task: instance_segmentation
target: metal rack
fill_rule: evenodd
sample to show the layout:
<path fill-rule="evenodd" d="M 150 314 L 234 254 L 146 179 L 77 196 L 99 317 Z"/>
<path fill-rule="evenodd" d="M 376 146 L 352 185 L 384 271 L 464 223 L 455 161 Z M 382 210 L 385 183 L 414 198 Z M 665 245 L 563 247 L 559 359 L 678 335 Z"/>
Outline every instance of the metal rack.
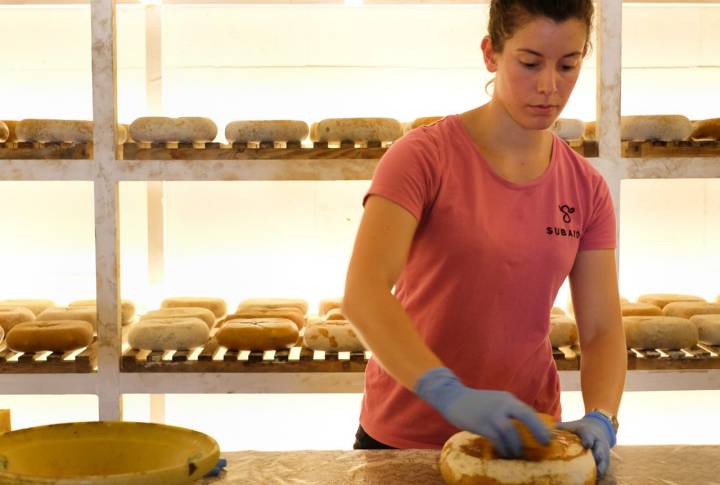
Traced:
<path fill-rule="evenodd" d="M 0 159 L 0 180 L 81 180 L 94 182 L 95 237 L 98 316 L 98 336 L 90 354 L 97 367 L 78 372 L 40 367 L 43 373 L 21 374 L 0 374 L 0 393 L 89 393 L 98 395 L 100 419 L 122 419 L 121 395 L 125 393 L 324 392 L 358 392 L 362 389 L 364 357 L 354 356 L 323 359 L 325 367 L 316 367 L 313 373 L 291 368 L 290 351 L 282 373 L 257 355 L 248 354 L 244 372 L 225 371 L 216 366 L 241 365 L 241 356 L 225 354 L 217 365 L 212 359 L 202 368 L 184 369 L 192 359 L 187 354 L 156 355 L 139 359 L 136 353 L 123 353 L 120 327 L 118 190 L 120 181 L 237 180 L 368 180 L 384 148 L 345 148 L 344 156 L 331 158 L 273 158 L 274 149 L 263 148 L 248 157 L 220 156 L 221 147 L 205 147 L 216 158 L 198 159 L 188 155 L 188 147 L 178 147 L 176 151 L 155 147 L 143 153 L 135 147 L 127 146 L 127 154 L 136 159 L 123 159 L 118 155 L 114 129 L 117 117 L 115 15 L 115 3 L 111 0 L 92 0 L 91 5 L 93 116 L 95 123 L 93 147 L 24 147 L 29 151 L 41 149 L 53 150 L 57 159 Z M 597 155 L 589 158 L 606 179 L 615 201 L 619 201 L 621 180 L 641 178 L 703 178 L 720 177 L 720 152 L 710 156 L 698 156 L 697 146 L 675 146 L 672 156 L 657 155 L 657 147 L 623 146 L 620 139 L 621 41 L 622 1 L 605 0 L 597 3 Z M 628 375 L 627 390 L 694 389 L 720 389 L 720 366 L 690 367 L 679 370 L 658 370 L 645 364 L 654 359 L 672 360 L 672 356 L 653 355 L 630 355 L 635 368 Z M 567 352 L 561 351 L 565 362 L 560 367 L 561 382 L 564 390 L 579 390 L 578 360 L 569 359 Z M 706 348 L 707 354 L 676 356 L 676 361 L 696 362 L 702 355 L 716 363 L 718 359 Z M 158 22 L 156 6 L 149 5 L 148 18 Z M 655 149 L 655 158 L 640 158 L 644 149 Z M 307 355 L 298 357 L 298 365 L 308 366 Z M 165 364 L 171 364 L 160 372 L 149 371 Z M 285 357 L 285 353 L 276 353 L 272 360 Z M 148 65 L 150 71 L 158 65 Z"/>

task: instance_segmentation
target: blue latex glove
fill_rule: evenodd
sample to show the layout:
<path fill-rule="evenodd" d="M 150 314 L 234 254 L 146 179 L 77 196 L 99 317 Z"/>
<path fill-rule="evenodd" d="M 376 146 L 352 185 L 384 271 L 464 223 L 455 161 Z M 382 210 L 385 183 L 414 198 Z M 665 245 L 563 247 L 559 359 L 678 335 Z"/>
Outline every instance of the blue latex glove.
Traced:
<path fill-rule="evenodd" d="M 580 437 L 583 446 L 587 449 L 591 449 L 594 457 L 599 475 L 602 476 L 606 473 L 610 462 L 610 449 L 616 445 L 616 434 L 610 420 L 605 416 L 596 412 L 590 412 L 579 420 L 559 423 L 557 427 L 563 429 L 575 432 Z"/>
<path fill-rule="evenodd" d="M 471 389 L 462 384 L 452 371 L 445 367 L 431 369 L 421 376 L 415 386 L 415 393 L 436 409 L 452 424 L 458 428 L 482 435 L 490 440 L 498 454 L 504 458 L 516 458 L 522 455 L 522 443 L 518 432 L 510 419 L 515 418 L 523 422 L 542 445 L 548 444 L 551 438 L 551 432 L 540 420 L 533 409 L 507 391 L 483 390 Z"/>
<path fill-rule="evenodd" d="M 202 477 L 207 478 L 215 477 L 219 476 L 224 469 L 227 465 L 227 460 L 224 458 L 220 458 L 214 467 Z"/>

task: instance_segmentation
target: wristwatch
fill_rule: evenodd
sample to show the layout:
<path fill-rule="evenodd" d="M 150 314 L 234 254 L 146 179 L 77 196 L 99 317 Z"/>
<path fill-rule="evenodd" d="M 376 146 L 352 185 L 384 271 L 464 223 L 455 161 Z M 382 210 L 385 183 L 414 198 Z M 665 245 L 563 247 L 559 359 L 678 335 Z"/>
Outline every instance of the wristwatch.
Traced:
<path fill-rule="evenodd" d="M 603 409 L 599 408 L 595 408 L 590 411 L 600 414 L 605 417 L 610 421 L 615 432 L 617 434 L 619 426 L 618 418 L 613 414 Z"/>

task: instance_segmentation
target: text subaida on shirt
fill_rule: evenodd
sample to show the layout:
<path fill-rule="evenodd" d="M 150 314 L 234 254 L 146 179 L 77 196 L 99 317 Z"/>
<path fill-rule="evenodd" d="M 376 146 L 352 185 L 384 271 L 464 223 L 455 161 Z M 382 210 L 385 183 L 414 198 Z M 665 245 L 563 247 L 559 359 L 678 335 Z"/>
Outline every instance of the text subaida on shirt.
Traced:
<path fill-rule="evenodd" d="M 567 229 L 558 227 L 548 226 L 545 229 L 546 234 L 564 237 L 571 237 L 579 239 L 581 234 L 579 230 Z"/>

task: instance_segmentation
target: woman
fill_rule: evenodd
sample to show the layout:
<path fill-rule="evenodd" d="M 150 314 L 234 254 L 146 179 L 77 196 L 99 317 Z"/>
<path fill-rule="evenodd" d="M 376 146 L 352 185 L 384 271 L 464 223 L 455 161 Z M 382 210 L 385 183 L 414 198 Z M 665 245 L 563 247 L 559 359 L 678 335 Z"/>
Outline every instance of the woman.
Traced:
<path fill-rule="evenodd" d="M 375 356 L 366 369 L 366 385 L 355 448 L 439 448 L 459 428 L 487 436 L 503 457 L 519 457 L 522 452 L 520 438 L 509 418 L 521 419 L 541 443 L 548 443 L 551 433 L 538 419 L 534 410 L 561 418 L 559 380 L 549 341 L 549 313 L 562 282 L 569 276 L 582 349 L 582 392 L 587 413 L 580 419 L 558 425 L 575 431 L 593 452 L 600 475 L 606 471 L 617 430 L 616 416 L 624 384 L 626 365 L 625 341 L 621 322 L 615 262 L 616 224 L 609 189 L 599 172 L 548 130 L 560 114 L 573 89 L 589 45 L 593 8 L 591 1 L 492 0 L 490 8 L 489 34 L 481 43 L 486 68 L 495 75 L 492 99 L 487 104 L 410 132 L 390 148 L 380 162 L 364 203 L 365 208 L 347 275 L 343 309 Z"/>

